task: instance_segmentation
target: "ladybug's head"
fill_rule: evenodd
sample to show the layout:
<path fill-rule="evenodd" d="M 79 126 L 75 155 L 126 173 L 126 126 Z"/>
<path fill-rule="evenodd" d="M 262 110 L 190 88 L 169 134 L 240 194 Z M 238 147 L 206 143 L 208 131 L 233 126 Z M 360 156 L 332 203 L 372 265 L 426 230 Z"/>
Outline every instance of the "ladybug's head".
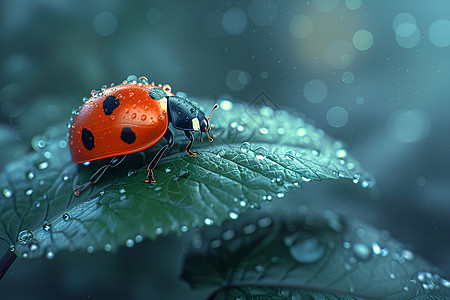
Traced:
<path fill-rule="evenodd" d="M 213 141 L 212 137 L 209 136 L 209 133 L 208 133 L 211 128 L 209 121 L 211 117 L 212 112 L 220 106 L 217 104 L 215 104 L 213 108 L 212 108 L 209 116 L 207 117 L 204 113 L 203 111 L 199 110 L 198 117 L 201 135 L 204 131 L 208 137 L 209 141 L 211 142 Z M 201 142 L 202 141 L 202 137 L 200 137 Z"/>

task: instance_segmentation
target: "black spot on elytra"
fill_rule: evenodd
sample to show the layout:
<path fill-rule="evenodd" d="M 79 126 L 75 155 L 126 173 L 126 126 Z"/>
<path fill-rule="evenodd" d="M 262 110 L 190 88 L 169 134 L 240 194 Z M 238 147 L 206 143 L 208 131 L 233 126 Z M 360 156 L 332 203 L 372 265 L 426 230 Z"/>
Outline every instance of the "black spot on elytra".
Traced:
<path fill-rule="evenodd" d="M 121 140 L 126 143 L 128 144 L 132 144 L 134 143 L 136 139 L 136 135 L 132 130 L 130 127 L 124 127 L 121 133 Z"/>
<path fill-rule="evenodd" d="M 115 109 L 119 106 L 120 102 L 121 101 L 117 98 L 113 96 L 108 96 L 103 102 L 103 108 L 105 115 L 111 115 Z"/>
<path fill-rule="evenodd" d="M 81 138 L 83 145 L 86 149 L 90 151 L 94 148 L 95 148 L 94 141 L 94 137 L 91 131 L 90 132 L 87 128 L 83 128 L 82 131 Z"/>

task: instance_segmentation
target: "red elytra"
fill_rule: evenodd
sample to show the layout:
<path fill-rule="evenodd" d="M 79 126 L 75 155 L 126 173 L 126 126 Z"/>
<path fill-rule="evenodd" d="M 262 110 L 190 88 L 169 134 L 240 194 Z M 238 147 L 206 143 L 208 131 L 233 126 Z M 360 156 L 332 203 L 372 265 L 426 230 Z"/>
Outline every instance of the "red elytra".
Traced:
<path fill-rule="evenodd" d="M 207 134 L 210 128 L 209 119 L 199 107 L 187 99 L 174 95 L 169 85 L 161 85 L 149 84 L 147 78 L 142 77 L 137 81 L 124 81 L 122 84 L 105 89 L 101 92 L 97 92 L 75 112 L 70 126 L 69 137 L 70 150 L 73 162 L 80 163 L 106 158 L 113 157 L 111 161 L 97 170 L 87 183 L 75 187 L 74 192 L 77 196 L 91 185 L 96 183 L 108 168 L 113 168 L 122 162 L 126 155 L 144 150 L 152 146 L 164 137 L 167 142 L 157 153 L 148 167 L 148 172 L 145 182 L 154 181 L 153 170 L 165 151 L 173 145 L 173 134 L 168 128 L 170 121 L 175 129 L 183 130 L 190 141 L 186 148 L 186 152 L 191 156 L 196 156 L 197 153 L 191 151 L 193 140 L 192 131 L 205 132 L 212 142 L 212 138 Z M 216 104 L 213 109 L 219 108 Z"/>
<path fill-rule="evenodd" d="M 123 155 L 141 151 L 157 143 L 164 135 L 168 127 L 167 98 L 156 101 L 148 95 L 150 88 L 159 88 L 153 85 L 123 84 L 106 89 L 101 96 L 91 98 L 80 108 L 78 113 L 74 115 L 69 134 L 70 148 L 73 162 L 81 163 L 119 155 Z M 130 137 L 126 139 L 126 131 Z M 171 91 L 165 91 L 172 96 Z M 133 141 L 133 132 L 136 137 Z M 120 103 L 115 109 L 116 103 Z"/>

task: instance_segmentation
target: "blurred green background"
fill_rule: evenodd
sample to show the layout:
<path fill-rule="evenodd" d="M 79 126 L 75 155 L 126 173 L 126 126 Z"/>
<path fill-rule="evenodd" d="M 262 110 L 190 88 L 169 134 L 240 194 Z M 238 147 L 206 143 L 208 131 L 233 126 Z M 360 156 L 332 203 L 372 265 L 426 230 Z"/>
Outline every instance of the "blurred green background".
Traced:
<path fill-rule="evenodd" d="M 0 6 L 0 128 L 1 166 L 31 150 L 30 140 L 50 125 L 68 121 L 72 110 L 82 104 L 81 99 L 104 84 L 119 83 L 131 74 L 146 76 L 157 83 L 169 83 L 174 91 L 186 93 L 189 98 L 201 102 L 201 98 L 224 99 L 253 103 L 263 91 L 270 105 L 302 113 L 306 120 L 346 143 L 349 149 L 377 179 L 377 187 L 368 192 L 346 183 L 322 182 L 308 185 L 285 200 L 308 204 L 319 209 L 330 208 L 351 217 L 357 216 L 378 228 L 388 230 L 394 237 L 450 274 L 450 183 L 450 140 L 448 132 L 450 125 L 450 3 L 446 0 L 414 1 L 322 0 L 300 1 L 253 0 L 249 1 L 137 1 L 1 0 Z M 178 280 L 183 252 L 182 242 L 174 237 L 167 237 L 114 253 L 79 254 L 59 253 L 53 261 L 17 261 L 0 286 L 0 294 L 14 295 L 14 299 L 175 299 L 181 296 L 196 299 L 205 295 L 191 292 L 186 284 Z"/>

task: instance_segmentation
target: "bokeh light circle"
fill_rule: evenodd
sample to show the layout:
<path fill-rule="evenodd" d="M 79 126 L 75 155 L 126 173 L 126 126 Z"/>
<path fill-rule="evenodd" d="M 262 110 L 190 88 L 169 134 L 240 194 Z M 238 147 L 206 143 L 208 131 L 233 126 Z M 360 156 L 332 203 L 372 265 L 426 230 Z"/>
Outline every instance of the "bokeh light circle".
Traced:
<path fill-rule="evenodd" d="M 146 19 L 148 23 L 153 25 L 157 24 L 161 21 L 162 17 L 162 11 L 157 8 L 150 8 L 146 13 Z"/>
<path fill-rule="evenodd" d="M 333 127 L 338 128 L 345 126 L 348 121 L 349 118 L 347 110 L 340 106 L 334 106 L 328 110 L 326 117 L 328 124 Z"/>
<path fill-rule="evenodd" d="M 118 24 L 116 16 L 110 12 L 105 11 L 98 13 L 94 18 L 93 22 L 93 26 L 96 33 L 102 36 L 108 36 L 112 34 L 116 31 Z"/>
<path fill-rule="evenodd" d="M 362 4 L 362 1 L 360 0 L 345 0 L 345 4 L 348 9 L 352 10 L 356 10 L 360 8 Z"/>
<path fill-rule="evenodd" d="M 302 39 L 307 38 L 313 31 L 313 27 L 314 29 L 313 23 L 310 17 L 306 15 L 302 14 L 293 17 L 290 22 L 290 31 L 293 36 L 297 38 Z"/>
<path fill-rule="evenodd" d="M 274 0 L 255 0 L 250 3 L 248 10 L 248 14 L 251 21 L 256 24 L 262 26 L 267 26 L 273 23 L 277 19 L 279 12 L 279 8 Z"/>
<path fill-rule="evenodd" d="M 420 32 L 416 24 L 416 20 L 414 16 L 408 13 L 399 13 L 394 17 L 393 22 L 393 29 L 395 33 L 396 42 L 403 48 L 412 48 L 416 46 L 420 42 L 421 36 Z"/>
<path fill-rule="evenodd" d="M 437 46 L 438 47 L 446 47 L 450 45 L 450 20 L 441 19 L 435 21 L 430 25 L 429 32 L 429 39 L 433 45 Z"/>
<path fill-rule="evenodd" d="M 372 33 L 370 31 L 363 29 L 361 29 L 356 32 L 353 36 L 353 45 L 356 49 L 361 51 L 365 51 L 371 48 L 373 44 L 374 40 Z"/>
<path fill-rule="evenodd" d="M 353 63 L 355 56 L 355 51 L 353 47 L 349 42 L 342 40 L 332 41 L 324 50 L 325 59 L 328 65 L 335 69 L 343 69 L 349 67 Z"/>
<path fill-rule="evenodd" d="M 326 98 L 328 90 L 327 87 L 324 82 L 318 79 L 314 79 L 307 82 L 304 87 L 303 94 L 304 96 L 309 102 L 314 103 L 319 103 L 323 101 Z"/>
<path fill-rule="evenodd" d="M 223 30 L 227 33 L 231 35 L 238 35 L 245 31 L 247 27 L 248 19 L 247 21 L 247 16 L 243 10 L 238 8 L 229 8 L 225 13 L 222 18 L 222 22 Z"/>
<path fill-rule="evenodd" d="M 412 110 L 403 110 L 395 112 L 390 118 L 388 123 L 388 127 L 389 133 L 395 140 L 401 143 L 411 143 L 418 142 L 424 139 L 428 134 L 430 130 L 430 120 L 427 114 L 421 110 L 414 109 Z"/>
<path fill-rule="evenodd" d="M 355 77 L 353 73 L 348 71 L 342 74 L 342 81 L 347 84 L 350 84 L 354 82 Z"/>
<path fill-rule="evenodd" d="M 239 91 L 243 89 L 246 85 L 250 83 L 251 79 L 251 75 L 248 72 L 237 69 L 233 69 L 227 73 L 226 78 L 225 77 L 226 84 L 231 90 L 235 91 Z"/>
<path fill-rule="evenodd" d="M 320 11 L 323 12 L 328 13 L 334 11 L 338 7 L 340 0 L 312 0 L 311 2 L 313 6 L 314 7 Z"/>

